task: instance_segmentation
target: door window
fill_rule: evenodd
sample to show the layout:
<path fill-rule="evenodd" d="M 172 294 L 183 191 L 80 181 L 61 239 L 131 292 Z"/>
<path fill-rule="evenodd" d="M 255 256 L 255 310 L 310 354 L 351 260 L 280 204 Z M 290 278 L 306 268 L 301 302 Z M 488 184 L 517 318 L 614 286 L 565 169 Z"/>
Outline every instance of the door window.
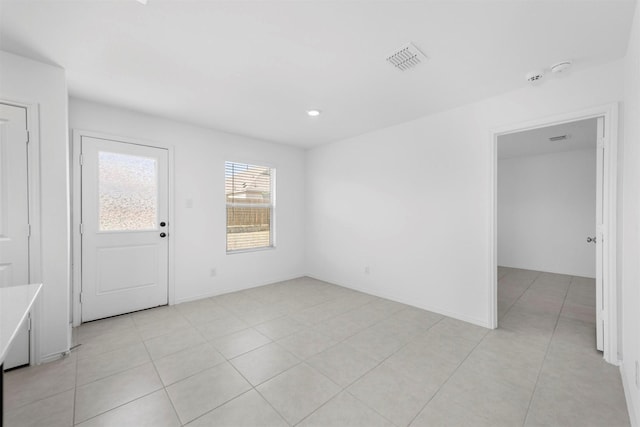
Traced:
<path fill-rule="evenodd" d="M 99 183 L 99 231 L 132 231 L 157 229 L 158 192 L 157 159 L 126 154 L 100 151 L 98 155 Z"/>

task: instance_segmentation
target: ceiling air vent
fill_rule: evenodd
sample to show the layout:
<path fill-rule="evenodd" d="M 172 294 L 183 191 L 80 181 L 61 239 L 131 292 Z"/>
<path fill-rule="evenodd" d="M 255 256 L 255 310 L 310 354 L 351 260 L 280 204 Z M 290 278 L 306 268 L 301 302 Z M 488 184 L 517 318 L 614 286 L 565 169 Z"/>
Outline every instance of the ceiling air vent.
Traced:
<path fill-rule="evenodd" d="M 399 70 L 404 71 L 414 67 L 427 60 L 427 58 L 413 43 L 409 43 L 388 57 L 387 58 L 388 62 Z"/>

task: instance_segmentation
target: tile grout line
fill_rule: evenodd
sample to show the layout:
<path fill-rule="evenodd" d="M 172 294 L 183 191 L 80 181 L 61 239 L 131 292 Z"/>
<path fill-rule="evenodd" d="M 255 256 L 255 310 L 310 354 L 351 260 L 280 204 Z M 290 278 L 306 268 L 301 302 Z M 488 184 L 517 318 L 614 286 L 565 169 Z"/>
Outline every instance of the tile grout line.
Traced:
<path fill-rule="evenodd" d="M 157 360 L 161 360 L 167 357 L 174 355 L 183 351 L 197 347 L 199 345 L 210 344 L 224 359 L 224 361 L 216 364 L 211 367 L 204 369 L 170 384 L 165 384 L 158 370 L 154 360 L 150 353 L 145 340 L 141 340 L 145 348 L 156 373 L 162 385 L 162 389 L 167 397 L 176 416 L 181 426 L 185 425 L 180 417 L 173 401 L 171 398 L 167 388 L 181 381 L 192 377 L 200 373 L 218 366 L 226 362 L 230 364 L 228 359 L 213 346 L 209 341 L 205 339 L 205 342 L 179 350 L 175 352 L 167 354 Z M 203 339 L 202 335 L 184 314 L 178 312 L 177 314 L 186 320 L 195 330 Z M 144 397 L 150 394 L 157 392 L 159 390 L 156 390 L 151 393 L 140 397 Z M 139 399 L 139 398 L 127 403 L 127 404 Z M 188 423 L 192 422 L 194 420 L 190 420 Z M 150 338 L 151 340 L 158 337 Z M 169 334 L 159 335 L 162 336 Z M 220 406 L 224 404 L 223 402 Z"/>
<path fill-rule="evenodd" d="M 76 354 L 75 369 L 75 378 L 74 385 L 73 402 L 72 409 L 73 407 L 72 418 L 72 426 L 76 425 L 75 420 L 76 422 L 76 406 L 77 392 L 78 370 L 78 358 Z"/>
<path fill-rule="evenodd" d="M 155 372 L 162 386 L 162 389 L 168 400 L 175 415 L 181 426 L 185 425 L 184 424 L 181 419 L 176 408 L 175 407 L 174 403 L 169 394 L 167 387 L 164 382 L 161 376 L 145 342 L 143 340 L 143 343 Z M 157 390 L 149 394 L 155 393 Z"/>
<path fill-rule="evenodd" d="M 410 340 L 400 347 L 369 370 L 364 373 L 345 387 L 344 387 L 343 391 L 348 393 L 358 401 L 370 409 L 383 418 L 387 420 L 392 424 L 397 426 L 397 424 L 389 419 L 378 411 L 376 408 L 373 408 L 368 404 L 360 399 L 348 390 L 347 389 L 367 375 L 369 373 L 380 366 L 397 353 L 401 350 L 406 347 L 410 344 L 412 340 Z M 423 331 L 422 330 L 420 334 L 425 333 L 441 322 L 448 317 L 442 315 L 441 318 Z M 347 338 L 339 343 L 345 342 Z M 390 318 L 393 314 L 389 316 L 386 318 Z M 355 347 L 349 346 L 353 349 Z M 350 345 L 347 342 L 346 345 Z"/>
<path fill-rule="evenodd" d="M 313 354 L 306 358 L 300 358 L 298 363 L 254 386 L 233 364 L 230 359 L 227 360 L 230 364 L 252 387 L 260 396 L 264 400 L 271 406 L 274 410 L 287 424 L 291 425 L 286 419 L 257 388 L 257 387 L 290 370 L 300 365 L 304 364 L 315 371 L 340 388 L 340 391 L 334 395 L 313 411 L 300 420 L 296 424 L 300 423 L 336 397 L 340 392 L 346 391 L 346 387 L 343 388 L 340 384 L 335 383 L 333 380 L 317 369 L 307 363 L 307 360 L 332 348 L 342 343 L 355 334 L 353 334 L 317 353 Z M 361 304 L 343 312 L 336 314 L 313 324 L 308 324 L 300 322 L 289 316 L 291 313 L 287 313 L 277 318 L 288 317 L 304 326 L 303 328 L 293 333 L 272 341 L 270 342 L 279 346 L 279 347 L 292 354 L 297 358 L 298 356 L 282 345 L 278 341 L 294 335 L 299 332 L 306 330 L 312 331 L 332 339 L 335 338 L 331 336 L 318 331 L 315 328 L 319 323 L 324 322 L 372 303 L 373 301 L 367 303 Z M 316 305 L 305 308 L 298 311 L 303 311 L 323 304 L 330 301 L 336 301 L 340 299 L 336 298 L 331 298 Z M 265 345 L 248 351 L 234 357 L 239 357 L 264 346 Z M 257 326 L 276 319 L 270 319 L 256 325 Z M 374 324 L 362 329 L 363 331 Z M 207 412 L 208 413 L 216 409 L 215 408 Z M 380 323 L 378 321 L 373 324 Z M 360 332 L 359 330 L 356 334 Z M 362 375 L 363 377 L 366 373 Z"/>
<path fill-rule="evenodd" d="M 252 387 L 253 390 L 276 412 L 282 419 L 287 425 L 291 425 L 285 417 L 277 409 L 257 388 L 259 386 L 265 383 L 279 375 L 293 368 L 298 366 L 304 362 L 301 361 L 288 369 L 274 376 L 255 386 L 247 380 Z M 242 375 L 236 368 L 234 365 L 233 367 Z"/>
<path fill-rule="evenodd" d="M 420 414 L 428 405 L 438 394 L 442 389 L 450 380 L 464 363 L 488 335 L 490 331 L 487 331 L 477 343 L 473 347 L 469 352 L 463 359 L 456 367 L 447 378 L 437 389 L 429 399 L 409 422 L 406 426 L 410 426 Z"/>
<path fill-rule="evenodd" d="M 307 363 L 309 359 L 327 351 L 343 343 L 357 351 L 363 353 L 359 350 L 344 342 L 353 336 L 381 322 L 390 318 L 395 314 L 404 309 L 402 309 L 392 313 L 385 318 L 378 321 L 341 340 L 321 351 L 302 360 L 300 364 L 304 363 L 306 364 L 315 371 L 322 375 L 335 384 L 340 388 L 340 391 L 326 401 L 317 408 L 297 422 L 296 425 L 299 424 L 330 402 L 338 395 L 343 392 L 348 393 L 362 404 L 371 409 L 377 414 L 383 418 L 391 422 L 384 416 L 348 391 L 347 388 L 349 387 L 380 365 L 410 343 L 408 342 L 400 347 L 395 351 L 347 385 L 348 386 L 343 387 L 328 377 L 322 372 Z M 374 301 L 370 301 L 369 303 L 362 304 L 343 313 L 340 313 L 323 320 L 321 322 L 327 321 L 372 303 Z M 315 330 L 316 324 L 306 326 L 307 329 L 315 331 L 330 338 L 332 337 Z M 428 328 L 420 332 L 425 332 L 444 319 L 444 316 Z M 262 399 L 269 401 L 257 390 L 256 391 L 264 398 Z M 287 371 L 282 371 L 279 375 Z M 263 384 L 269 380 L 267 380 L 260 384 Z M 276 376 L 269 379 L 275 378 Z"/>
<path fill-rule="evenodd" d="M 436 391 L 420 410 L 411 420 L 407 425 L 411 425 L 420 414 L 437 395 L 455 374 L 458 370 L 471 355 L 487 336 L 489 335 L 490 331 L 487 331 L 485 334 L 478 342 L 470 351 L 466 356 L 456 367 L 444 382 L 440 385 Z M 541 273 L 539 272 L 517 299 L 511 305 L 503 317 L 506 316 L 511 309 L 524 294 L 538 278 Z"/>
<path fill-rule="evenodd" d="M 523 422 L 523 426 L 526 425 L 527 420 L 529 416 L 530 411 L 534 396 L 537 389 L 541 374 L 548 356 L 549 350 L 553 341 L 560 319 L 560 314 L 563 308 L 572 283 L 573 283 L 574 277 L 572 275 L 563 299 L 563 302 L 558 313 L 554 327 L 553 332 L 550 338 L 545 351 L 545 355 L 541 363 L 536 377 L 536 381 L 533 388 L 529 401 Z"/>
<path fill-rule="evenodd" d="M 219 366 L 224 363 L 228 363 L 251 387 L 250 389 L 226 401 L 193 419 L 187 422 L 190 423 L 197 419 L 202 417 L 243 395 L 254 389 L 269 405 L 273 407 L 269 401 L 263 397 L 252 383 L 241 373 L 231 361 L 236 358 L 273 343 L 278 344 L 270 338 L 256 330 L 252 325 L 246 328 L 223 336 L 227 336 L 250 329 L 254 329 L 256 332 L 270 340 L 269 342 L 252 349 L 229 358 L 220 352 L 212 343 L 213 340 L 205 340 L 205 343 L 211 345 L 213 349 L 225 359 L 222 362 L 218 363 L 211 367 L 199 371 L 165 386 L 165 392 L 167 387 L 197 375 L 205 371 Z M 180 418 L 170 397 L 168 397 L 181 424 L 181 425 L 185 425 Z M 164 358 L 179 353 L 179 352 L 193 347 L 186 348 L 162 357 Z M 267 379 L 258 385 L 262 384 L 265 382 L 286 371 L 286 370 Z M 273 408 L 280 417 L 288 424 L 289 424 L 279 412 L 274 408 Z M 304 362 L 302 360 L 299 362 L 287 369 L 288 370 Z M 234 313 L 230 313 L 237 317 Z M 262 323 L 268 322 L 268 320 Z M 285 349 L 283 350 L 287 351 L 289 350 Z"/>
<path fill-rule="evenodd" d="M 539 277 L 541 274 L 541 272 L 537 272 L 536 276 L 535 277 L 512 304 L 509 306 L 507 310 L 502 317 L 504 320 L 504 318 L 511 310 L 516 304 L 535 282 Z M 498 321 L 498 325 L 500 321 L 500 319 L 499 318 Z"/>
<path fill-rule="evenodd" d="M 289 425 L 291 425 L 287 420 L 266 397 L 264 397 L 258 388 L 260 386 L 271 380 L 279 375 L 284 373 L 304 363 L 304 360 L 298 358 L 299 362 L 293 365 L 281 372 L 280 372 L 273 376 L 266 379 L 259 384 L 255 385 L 246 377 L 244 375 L 232 362 L 231 364 L 231 359 L 226 360 L 231 366 L 252 388 L 243 393 L 224 403 L 227 403 L 253 390 L 268 404 L 283 421 Z M 297 358 L 297 356 L 276 342 L 271 340 L 271 343 L 275 344 L 279 347 L 292 354 Z M 206 414 L 216 410 L 222 405 L 219 406 L 215 408 L 214 407 L 211 411 L 207 411 Z M 235 357 L 243 356 L 241 354 Z M 246 352 L 245 355 L 250 352 Z M 205 414 L 200 415 L 204 416 Z M 266 337 L 270 339 L 272 338 Z"/>
<path fill-rule="evenodd" d="M 158 370 L 154 360 L 150 353 L 145 340 L 142 341 L 150 360 L 163 387 L 162 389 L 167 397 L 167 398 L 176 417 L 176 418 L 182 427 L 187 423 L 183 423 L 183 422 L 167 389 L 170 386 L 178 382 L 178 381 L 168 385 L 165 384 Z M 176 310 L 178 315 L 184 319 L 191 325 L 190 321 L 184 314 L 179 312 L 179 310 Z M 168 354 L 157 360 L 159 360 L 170 356 L 178 353 L 183 350 L 180 350 L 174 353 Z M 196 332 L 201 336 L 201 334 L 196 328 Z M 195 329 L 193 325 L 191 326 Z M 218 353 L 222 355 L 219 351 Z M 218 364 L 213 366 L 220 365 Z M 205 342 L 209 342 L 205 340 Z M 134 321 L 135 324 L 135 318 Z"/>
<path fill-rule="evenodd" d="M 154 393 L 162 389 L 168 395 L 167 387 L 186 379 L 194 376 L 204 371 L 205 369 L 188 376 L 168 385 L 165 385 L 160 376 L 156 366 L 154 360 L 149 352 L 146 342 L 140 335 L 138 330 L 138 326 L 134 321 L 134 325 L 131 329 L 140 337 L 141 343 L 144 347 L 149 357 L 149 361 L 139 365 L 131 367 L 122 371 L 116 372 L 112 374 L 102 377 L 83 385 L 87 385 L 122 373 L 127 371 L 138 367 L 150 362 L 152 365 L 163 387 L 161 389 L 155 390 L 151 392 L 130 401 L 117 406 L 94 416 L 84 421 L 87 421 L 94 418 L 138 400 L 149 395 Z M 272 338 L 266 337 L 271 341 L 260 346 L 243 353 L 237 355 L 230 359 L 225 356 L 217 349 L 212 345 L 211 341 L 205 339 L 205 343 L 211 345 L 224 359 L 224 361 L 206 369 L 210 369 L 219 365 L 226 362 L 230 365 L 237 371 L 235 367 L 231 362 L 232 359 L 243 355 L 263 347 L 271 343 L 275 343 L 276 342 L 270 339 Z M 174 355 L 182 351 L 195 347 L 196 346 L 185 348 L 168 354 L 157 360 Z M 169 398 L 171 404 L 175 414 L 182 426 L 183 425 L 182 421 L 179 416 L 175 407 L 172 400 Z M 223 403 L 217 407 L 201 415 L 202 416 L 212 411 L 241 395 L 239 395 Z M 191 324 L 191 328 L 196 326 L 188 320 L 183 314 L 178 312 L 177 314 Z M 76 376 L 76 384 L 74 388 L 74 408 L 75 406 L 75 394 L 77 390 L 77 374 Z M 256 329 L 252 326 L 249 326 L 242 330 L 252 329 Z M 122 349 L 126 347 L 119 347 L 111 351 L 117 351 Z M 253 390 L 255 388 L 247 379 L 247 383 L 252 386 Z M 238 317 L 234 312 L 230 312 L 231 315 Z M 98 354 L 100 355 L 109 353 L 109 351 Z M 270 319 L 261 323 L 265 323 L 274 319 Z M 296 366 L 305 361 L 302 361 L 293 366 Z M 103 334 L 99 334 L 92 338 L 98 337 Z M 75 410 L 74 412 L 74 426 L 75 424 Z M 223 335 L 226 336 L 231 335 L 234 333 Z M 169 334 L 165 334 L 157 336 L 159 337 Z M 216 319 L 211 321 L 213 322 L 220 319 Z M 77 363 L 76 365 L 76 373 L 77 371 Z M 153 337 L 148 340 L 155 338 L 157 337 Z M 240 372 L 240 375 L 244 377 Z M 260 332 L 255 330 L 262 335 Z M 194 420 L 188 421 L 190 422 Z"/>
<path fill-rule="evenodd" d="M 344 387 L 338 384 L 341 389 L 341 391 L 332 397 L 302 419 L 296 424 L 298 424 L 311 416 L 316 412 L 334 399 L 340 393 L 345 392 L 386 420 L 390 422 L 394 425 L 397 425 L 369 405 L 347 390 L 347 389 L 369 373 L 381 365 L 391 357 L 410 344 L 411 340 L 409 340 L 389 355 L 383 359 L 377 364 Z M 360 350 L 345 342 L 352 337 L 384 321 L 389 319 L 399 312 L 406 308 L 401 309 L 393 312 L 388 315 L 361 329 L 355 333 L 338 341 L 337 343 L 316 354 L 320 354 L 343 343 L 356 351 L 361 352 Z M 342 313 L 336 314 L 308 327 L 313 330 L 320 323 L 328 321 L 356 310 L 371 304 L 377 300 L 390 301 L 396 303 L 396 301 L 388 300 L 376 296 L 372 301 L 354 307 Z M 440 314 L 441 318 L 426 329 L 419 333 L 424 333 L 446 318 L 447 317 Z M 401 321 L 408 324 L 411 322 Z M 313 370 L 319 371 L 312 366 Z M 326 377 L 321 371 L 318 372 Z M 407 304 L 397 303 L 403 305 Z"/>
<path fill-rule="evenodd" d="M 77 380 L 77 357 L 74 363 L 75 367 L 75 373 L 74 386 L 67 389 L 59 391 L 52 394 L 41 397 L 19 406 L 14 407 L 4 411 L 7 413 L 21 409 L 27 406 L 35 404 L 62 394 L 67 393 L 73 390 L 74 392 L 74 396 L 72 408 L 72 423 L 75 419 L 75 392 L 76 388 L 75 384 Z M 56 360 L 49 363 L 54 363 L 71 357 L 71 353 L 63 356 Z M 26 369 L 31 368 L 35 366 L 44 366 L 42 365 L 28 365 L 30 366 L 20 367 L 16 370 L 22 369 Z"/>
<path fill-rule="evenodd" d="M 161 390 L 164 390 L 167 395 L 166 389 L 153 360 L 147 349 L 146 345 L 143 340 L 142 343 L 150 360 L 142 364 L 130 367 L 126 369 L 103 377 L 82 385 L 79 387 L 82 387 L 126 372 L 140 367 L 150 362 L 163 387 L 158 389 L 137 397 L 136 398 L 99 413 L 81 422 L 83 423 L 134 402 L 148 396 Z M 177 418 L 180 421 L 178 414 L 173 407 L 173 403 L 170 398 L 169 398 Z M 74 422 L 73 426 L 75 426 L 75 411 L 74 414 Z M 73 393 L 77 392 L 77 385 Z M 75 394 L 74 396 L 74 408 L 75 406 Z"/>
<path fill-rule="evenodd" d="M 342 392 L 347 392 L 357 400 L 372 410 L 377 414 L 385 419 L 388 419 L 374 409 L 350 393 L 347 389 L 349 387 L 374 369 L 379 366 L 403 348 L 410 344 L 410 341 L 407 342 L 377 364 L 350 383 L 345 387 L 340 386 L 342 385 L 336 383 L 330 378 L 320 371 L 307 363 L 309 359 L 341 344 L 353 336 L 382 322 L 390 318 L 395 314 L 405 309 L 400 309 L 375 322 L 370 325 L 365 327 L 352 335 L 348 336 L 323 350 L 310 356 L 305 359 L 300 359 L 301 362 L 270 378 L 257 385 L 259 386 L 293 368 L 303 363 L 338 386 L 341 390 L 313 411 L 307 415 L 296 424 L 300 423 L 307 418 L 334 399 L 339 394 Z M 356 306 L 344 312 L 336 314 L 325 319 L 320 322 L 313 324 L 304 324 L 303 331 L 305 329 L 319 333 L 330 338 L 335 338 L 331 336 L 320 332 L 314 329 L 319 323 L 324 322 L 345 314 L 372 303 L 376 300 L 375 299 L 367 303 Z M 420 333 L 424 333 L 443 320 L 447 316 L 442 316 L 439 320 Z M 273 407 L 269 401 L 259 392 L 255 385 L 256 392 Z M 284 347 L 276 341 L 273 341 L 285 350 L 291 352 L 285 347 Z M 338 300 L 338 297 L 325 301 L 326 302 L 334 300 Z M 301 331 L 297 331 L 288 336 L 290 336 Z M 278 411 L 274 408 L 279 415 L 284 418 Z M 254 350 L 251 350 L 242 354 L 245 354 Z M 357 351 L 360 352 L 360 350 L 353 348 Z M 392 300 L 384 300 L 388 302 Z M 249 385 L 253 385 L 249 381 Z M 235 366 L 231 364 L 236 370 Z M 347 342 L 346 345 L 350 346 Z M 293 352 L 292 354 L 297 357 Z M 411 322 L 405 322 L 408 324 Z M 239 372 L 244 377 L 244 376 Z"/>
<path fill-rule="evenodd" d="M 13 411 L 24 408 L 29 405 L 44 401 L 55 396 L 75 390 L 75 385 L 64 390 L 58 391 L 52 394 L 46 395 L 42 397 L 36 399 L 24 404 L 8 409 L 5 408 L 5 413 Z M 28 369 L 33 367 L 30 365 L 26 365 L 28 366 L 12 368 L 11 370 L 5 371 L 10 373 L 15 371 L 18 372 L 23 369 Z M 36 366 L 45 366 L 50 363 L 54 363 L 63 360 L 70 356 L 64 356 L 59 358 L 54 361 L 39 365 L 33 365 Z M 6 376 L 10 374 L 5 373 Z M 5 395 L 7 394 L 5 389 Z"/>
<path fill-rule="evenodd" d="M 308 418 L 331 401 L 340 393 L 345 392 L 386 420 L 390 422 L 394 425 L 397 425 L 366 403 L 353 394 L 347 389 L 357 382 L 369 373 L 380 366 L 399 351 L 409 345 L 410 340 L 388 356 L 383 359 L 371 368 L 344 387 L 338 384 L 341 389 L 339 393 L 338 393 L 326 402 L 321 405 L 302 419 L 298 424 Z M 352 335 L 340 341 L 334 345 L 317 354 L 320 354 L 340 344 L 345 344 L 356 351 L 364 354 L 364 353 L 345 342 L 354 335 Z M 373 326 L 378 323 L 391 317 L 392 315 L 363 329 L 355 334 L 359 333 Z M 428 328 L 421 332 L 426 332 L 434 326 L 442 321 L 444 316 Z M 324 375 L 320 370 L 319 372 Z"/>
<path fill-rule="evenodd" d="M 79 425 L 86 422 L 91 420 L 108 413 L 120 408 L 134 402 L 146 397 L 157 392 L 164 389 L 161 388 L 160 389 L 154 390 L 129 401 L 118 405 L 112 408 L 92 416 L 91 417 L 84 420 L 77 424 L 74 424 L 74 426 Z"/>

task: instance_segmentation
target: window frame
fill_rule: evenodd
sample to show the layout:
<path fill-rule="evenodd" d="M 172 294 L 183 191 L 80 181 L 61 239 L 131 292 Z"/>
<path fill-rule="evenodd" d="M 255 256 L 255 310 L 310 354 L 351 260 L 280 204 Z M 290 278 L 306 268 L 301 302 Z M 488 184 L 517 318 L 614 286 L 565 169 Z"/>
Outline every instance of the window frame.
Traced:
<path fill-rule="evenodd" d="M 227 160 L 224 162 L 225 184 L 225 249 L 227 255 L 272 250 L 276 249 L 276 168 L 272 165 L 262 162 L 242 162 Z M 269 208 L 269 245 L 256 247 L 237 249 L 229 249 L 228 230 L 228 211 L 229 207 L 254 207 Z M 226 192 L 226 173 L 228 164 L 251 166 L 262 168 L 269 169 L 269 176 L 270 202 L 262 204 L 232 203 L 227 201 Z"/>

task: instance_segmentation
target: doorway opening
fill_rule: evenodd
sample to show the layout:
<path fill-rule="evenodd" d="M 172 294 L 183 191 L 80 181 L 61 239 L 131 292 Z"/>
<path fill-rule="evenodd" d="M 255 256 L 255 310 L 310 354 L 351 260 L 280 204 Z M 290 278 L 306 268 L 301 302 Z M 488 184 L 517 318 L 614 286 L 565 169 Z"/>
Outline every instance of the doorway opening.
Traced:
<path fill-rule="evenodd" d="M 594 347 L 601 351 L 608 362 L 617 364 L 617 295 L 615 287 L 615 190 L 616 178 L 615 127 L 616 105 L 501 130 L 493 133 L 494 190 L 493 217 L 492 301 L 493 327 L 508 326 L 518 316 L 538 316 L 549 320 L 551 328 L 555 326 L 554 319 L 572 319 L 593 329 Z"/>

